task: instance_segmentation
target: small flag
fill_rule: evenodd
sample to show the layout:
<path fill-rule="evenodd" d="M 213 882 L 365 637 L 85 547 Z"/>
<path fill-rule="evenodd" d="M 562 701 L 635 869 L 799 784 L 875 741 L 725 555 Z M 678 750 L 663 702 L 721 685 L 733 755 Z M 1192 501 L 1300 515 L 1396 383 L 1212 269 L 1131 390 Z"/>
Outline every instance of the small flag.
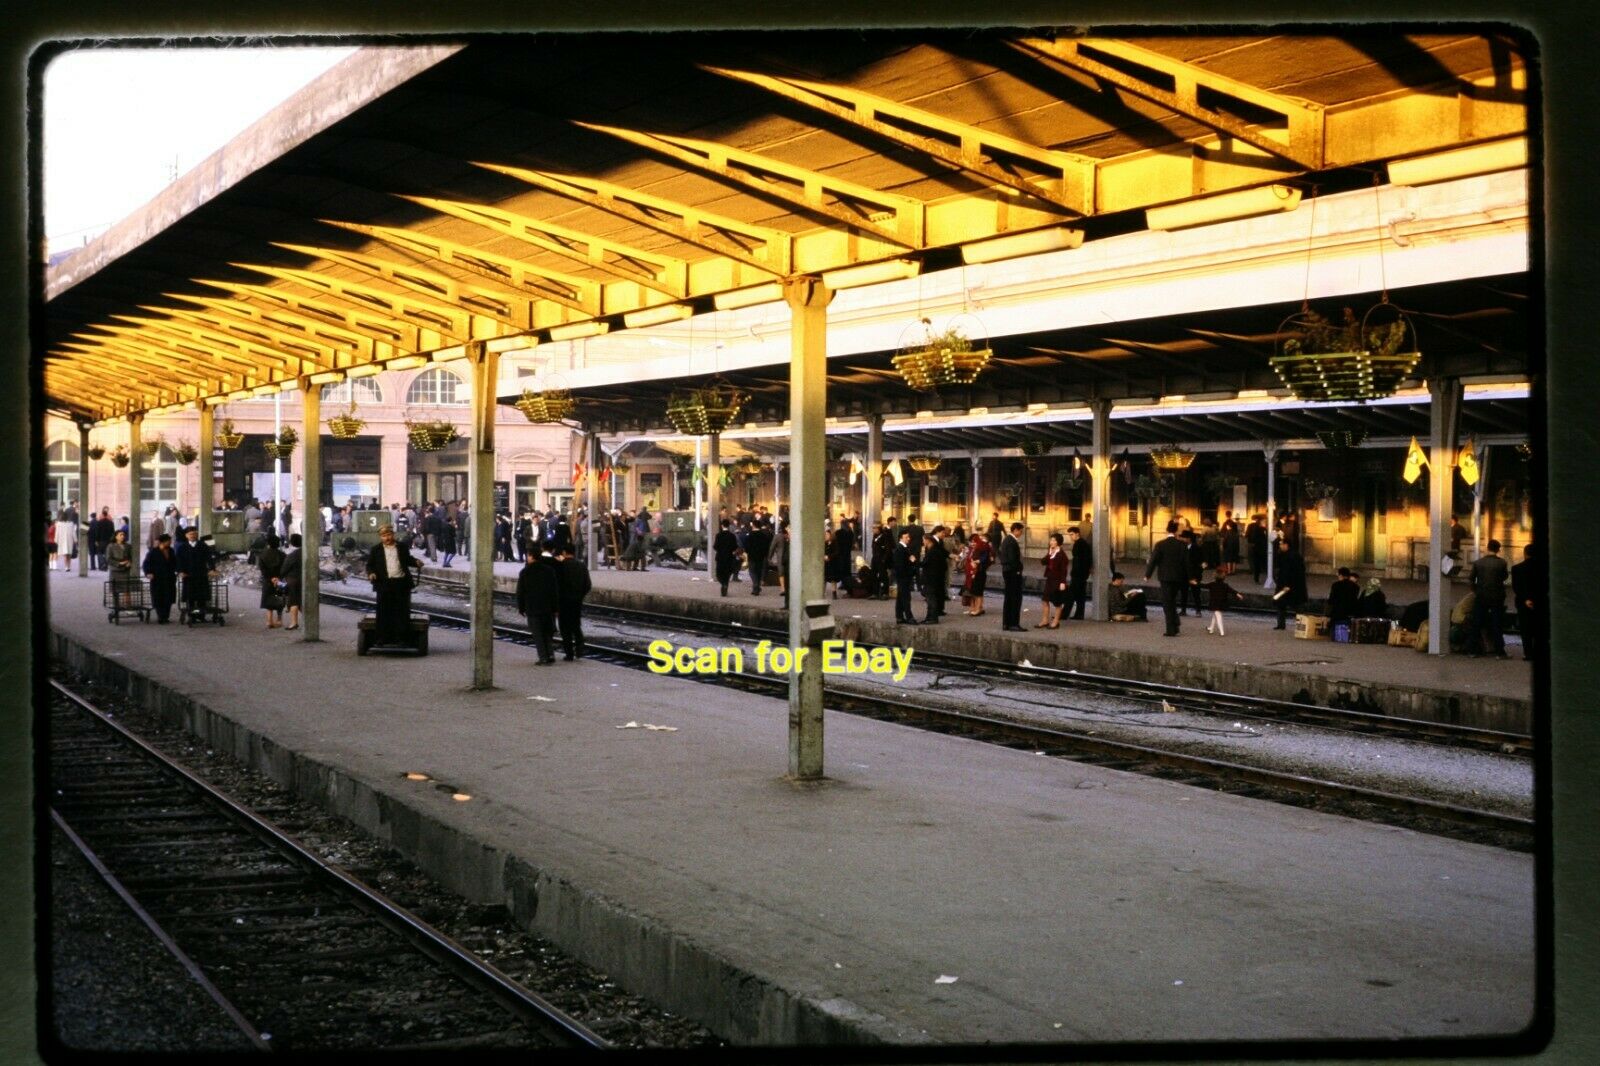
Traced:
<path fill-rule="evenodd" d="M 1469 486 L 1475 486 L 1480 479 L 1480 469 L 1475 452 L 1475 445 L 1473 438 L 1469 436 L 1466 444 L 1460 451 L 1458 458 L 1458 469 L 1464 482 Z"/>
<path fill-rule="evenodd" d="M 704 471 L 701 466 L 697 465 L 692 468 L 692 485 L 700 485 L 705 479 Z"/>
<path fill-rule="evenodd" d="M 574 485 L 579 485 L 583 483 L 587 469 L 585 464 L 580 462 L 575 464 L 573 481 Z"/>
<path fill-rule="evenodd" d="M 1414 483 L 1420 476 L 1422 467 L 1429 464 L 1426 456 L 1415 436 L 1413 436 L 1407 453 L 1403 475 L 1404 480 L 1409 484 Z"/>
<path fill-rule="evenodd" d="M 856 484 L 859 478 L 865 471 L 865 468 L 858 456 L 852 456 L 850 462 L 849 483 L 852 487 Z"/>
<path fill-rule="evenodd" d="M 886 466 L 886 471 L 893 481 L 896 486 L 901 486 L 904 482 L 904 474 L 902 465 L 899 459 L 894 459 Z"/>

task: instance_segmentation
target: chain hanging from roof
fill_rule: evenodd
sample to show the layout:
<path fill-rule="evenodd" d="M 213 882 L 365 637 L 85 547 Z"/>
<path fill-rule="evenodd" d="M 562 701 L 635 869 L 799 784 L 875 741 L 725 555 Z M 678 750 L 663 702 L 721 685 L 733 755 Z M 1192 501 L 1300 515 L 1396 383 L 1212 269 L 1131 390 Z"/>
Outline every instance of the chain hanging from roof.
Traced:
<path fill-rule="evenodd" d="M 723 432 L 736 418 L 748 397 L 719 377 L 714 377 L 707 386 L 672 391 L 667 403 L 666 415 L 679 433 L 697 436 Z"/>
<path fill-rule="evenodd" d="M 992 356 L 992 350 L 987 347 L 975 347 L 965 327 L 955 324 L 936 335 L 929 318 L 921 318 L 924 336 L 892 357 L 892 364 L 911 389 L 918 391 L 932 391 L 945 386 L 972 384 L 987 366 Z"/>

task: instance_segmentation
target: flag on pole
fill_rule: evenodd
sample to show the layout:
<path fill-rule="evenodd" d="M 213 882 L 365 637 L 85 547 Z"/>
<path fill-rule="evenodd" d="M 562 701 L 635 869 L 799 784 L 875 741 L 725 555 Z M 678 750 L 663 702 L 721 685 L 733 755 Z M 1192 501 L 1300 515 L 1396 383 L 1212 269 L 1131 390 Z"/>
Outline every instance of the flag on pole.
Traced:
<path fill-rule="evenodd" d="M 1403 474 L 1404 480 L 1409 484 L 1414 483 L 1420 476 L 1423 465 L 1428 465 L 1428 460 L 1414 435 L 1411 440 L 1406 459 Z"/>
<path fill-rule="evenodd" d="M 858 456 L 852 456 L 850 461 L 849 484 L 852 486 L 856 485 L 859 478 L 865 471 L 865 468 Z"/>
<path fill-rule="evenodd" d="M 580 462 L 575 464 L 574 469 L 573 483 L 575 487 L 583 484 L 586 473 L 586 465 Z"/>
<path fill-rule="evenodd" d="M 904 473 L 902 468 L 901 461 L 897 458 L 888 463 L 885 470 L 892 479 L 897 487 L 902 485 L 904 481 Z"/>
<path fill-rule="evenodd" d="M 1480 468 L 1476 456 L 1475 441 L 1469 436 L 1466 443 L 1460 451 L 1457 465 L 1463 481 L 1470 487 L 1476 486 L 1480 477 Z"/>

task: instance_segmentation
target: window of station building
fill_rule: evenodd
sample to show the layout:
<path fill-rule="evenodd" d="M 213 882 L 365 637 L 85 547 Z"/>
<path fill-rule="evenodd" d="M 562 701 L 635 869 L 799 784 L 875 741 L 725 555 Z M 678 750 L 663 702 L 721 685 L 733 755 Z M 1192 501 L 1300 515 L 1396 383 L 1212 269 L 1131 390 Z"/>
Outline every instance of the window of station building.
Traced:
<path fill-rule="evenodd" d="M 140 491 L 141 511 L 164 510 L 166 506 L 176 504 L 179 472 L 180 468 L 171 450 L 166 444 L 162 444 L 155 459 L 144 461 L 141 468 Z"/>
<path fill-rule="evenodd" d="M 349 406 L 353 395 L 356 404 L 383 404 L 384 398 L 381 389 L 375 380 L 369 377 L 322 385 L 321 400 L 324 405 Z"/>
<path fill-rule="evenodd" d="M 1029 504 L 1030 513 L 1037 514 L 1043 514 L 1047 510 L 1048 502 L 1048 494 L 1047 475 L 1039 470 L 1030 473 L 1031 488 Z"/>
<path fill-rule="evenodd" d="M 70 500 L 79 499 L 81 503 L 79 476 L 80 450 L 78 444 L 60 439 L 47 447 L 47 475 L 46 494 L 47 504 L 53 514 L 65 507 Z"/>
<path fill-rule="evenodd" d="M 406 403 L 410 405 L 444 406 L 448 405 L 465 406 L 470 402 L 470 388 L 466 382 L 447 369 L 436 367 L 424 372 L 414 379 L 407 392 Z"/>

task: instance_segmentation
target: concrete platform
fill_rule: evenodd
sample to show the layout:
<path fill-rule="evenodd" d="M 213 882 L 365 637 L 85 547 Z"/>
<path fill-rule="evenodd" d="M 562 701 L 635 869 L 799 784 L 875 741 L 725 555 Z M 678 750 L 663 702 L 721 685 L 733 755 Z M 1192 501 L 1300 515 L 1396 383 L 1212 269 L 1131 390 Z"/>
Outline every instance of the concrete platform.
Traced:
<path fill-rule="evenodd" d="M 937 627 L 895 626 L 892 601 L 839 599 L 833 613 L 860 640 L 1014 663 L 1026 659 L 1036 665 L 1289 700 L 1303 691 L 1323 705 L 1336 698 L 1361 699 L 1394 716 L 1448 722 L 1526 734 L 1533 732 L 1532 665 L 1516 655 L 1510 660 L 1426 655 L 1409 648 L 1295 639 L 1289 631 L 1275 631 L 1272 616 L 1245 614 L 1226 615 L 1226 638 L 1206 634 L 1207 617 L 1185 616 L 1179 638 L 1164 638 L 1159 602 L 1153 604 L 1149 624 L 1064 621 L 1058 630 L 1032 630 L 1041 617 L 1038 597 L 1024 599 L 1024 633 L 1004 633 L 1001 628 L 1001 596 L 990 590 L 982 617 L 967 618 L 956 599 Z M 786 626 L 780 589 L 764 588 L 760 598 L 751 597 L 746 574 L 725 599 L 704 572 L 655 567 L 646 571 L 595 570 L 591 602 L 647 611 L 778 628 Z M 495 563 L 497 587 L 513 592 L 520 563 Z M 459 560 L 452 570 L 424 564 L 429 577 L 467 582 L 467 564 Z M 919 595 L 913 600 L 915 617 L 925 616 L 925 604 Z"/>
<path fill-rule="evenodd" d="M 738 1042 L 1047 1042 L 1452 1037 L 1515 1031 L 1530 1021 L 1534 997 L 1533 858 L 845 716 L 827 715 L 829 781 L 805 788 L 784 780 L 786 707 L 782 702 L 587 661 L 536 669 L 526 648 L 497 645 L 497 690 L 471 693 L 467 635 L 436 630 L 428 659 L 357 658 L 355 613 L 325 609 L 321 644 L 262 627 L 257 611 L 237 613 L 226 628 L 105 622 L 98 583 L 53 573 L 48 582 L 54 654 L 127 689 L 273 777 L 361 822 L 470 898 L 507 903 L 519 920 L 636 990 Z M 630 720 L 677 727 L 675 732 L 617 728 Z"/>

